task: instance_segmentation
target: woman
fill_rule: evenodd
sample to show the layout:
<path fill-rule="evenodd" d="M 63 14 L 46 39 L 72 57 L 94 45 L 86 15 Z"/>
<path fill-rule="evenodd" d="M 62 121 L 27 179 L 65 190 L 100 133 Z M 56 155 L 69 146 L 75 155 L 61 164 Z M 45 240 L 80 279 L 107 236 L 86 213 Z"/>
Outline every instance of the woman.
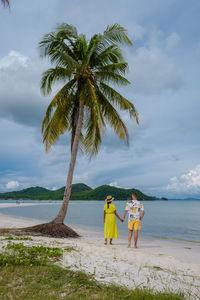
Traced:
<path fill-rule="evenodd" d="M 112 201 L 115 199 L 110 195 L 104 200 L 108 203 L 104 205 L 104 229 L 105 245 L 107 245 L 107 239 L 110 239 L 110 245 L 112 245 L 112 239 L 114 238 L 118 238 L 118 236 L 117 225 L 115 215 L 122 223 L 122 219 L 119 216 L 116 211 L 116 208 L 114 204 L 112 204 Z"/>

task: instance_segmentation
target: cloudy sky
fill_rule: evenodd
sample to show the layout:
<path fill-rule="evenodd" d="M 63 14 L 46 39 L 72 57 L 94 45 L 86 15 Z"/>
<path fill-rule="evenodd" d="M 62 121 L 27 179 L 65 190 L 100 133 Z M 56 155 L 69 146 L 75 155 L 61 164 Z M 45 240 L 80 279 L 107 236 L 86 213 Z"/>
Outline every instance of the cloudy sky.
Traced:
<path fill-rule="evenodd" d="M 42 72 L 49 67 L 49 63 L 39 57 L 37 46 L 43 35 L 53 30 L 57 23 L 65 22 L 75 25 L 79 32 L 87 34 L 88 38 L 94 33 L 103 31 L 108 24 L 118 23 L 127 28 L 135 47 L 125 50 L 125 56 L 130 68 L 128 77 L 132 84 L 120 91 L 134 103 L 140 115 L 140 125 L 136 126 L 134 121 L 124 115 L 130 133 L 130 144 L 129 149 L 109 131 L 105 137 L 99 155 L 91 160 L 79 155 L 74 176 L 74 182 L 84 182 L 92 187 L 107 184 L 128 188 L 135 187 L 151 195 L 173 197 L 200 197 L 200 51 L 200 0 L 123 0 L 98 1 L 94 0 L 37 0 L 33 1 L 21 0 L 11 0 L 11 10 L 0 7 L 0 28 L 1 33 L 0 64 L 0 191 L 9 191 L 37 185 L 53 189 L 65 185 L 70 153 L 68 136 L 63 136 L 57 145 L 46 155 L 41 136 L 41 122 L 46 108 L 53 94 L 49 97 L 42 97 L 40 91 L 40 80 Z"/>

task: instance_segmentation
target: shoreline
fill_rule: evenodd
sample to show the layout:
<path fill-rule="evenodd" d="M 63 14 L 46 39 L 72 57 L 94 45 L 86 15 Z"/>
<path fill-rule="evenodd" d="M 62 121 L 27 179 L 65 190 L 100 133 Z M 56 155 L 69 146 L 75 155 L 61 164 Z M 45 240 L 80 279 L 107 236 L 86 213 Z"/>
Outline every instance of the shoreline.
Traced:
<path fill-rule="evenodd" d="M 103 232 L 97 231 L 93 228 L 80 227 L 80 224 L 71 226 L 82 236 L 78 239 L 59 239 L 44 237 L 32 237 L 34 241 L 26 241 L 25 244 L 30 245 L 44 245 L 65 248 L 69 246 L 76 250 L 69 253 L 65 253 L 61 265 L 65 268 L 69 268 L 75 271 L 81 270 L 89 274 L 93 274 L 96 280 L 105 283 L 113 283 L 131 288 L 138 286 L 141 288 L 151 288 L 156 291 L 166 291 L 166 287 L 173 292 L 182 291 L 187 295 L 194 295 L 190 298 L 195 300 L 195 295 L 200 295 L 200 244 L 192 244 L 188 242 L 181 242 L 158 239 L 139 238 L 138 249 L 131 248 L 127 249 L 127 236 L 123 236 L 118 239 L 113 239 L 113 246 L 105 246 Z M 41 220 L 22 218 L 10 216 L 0 213 L 0 228 L 15 228 L 26 227 L 42 223 Z"/>
<path fill-rule="evenodd" d="M 0 203 L 0 216 L 2 214 L 11 217 L 19 219 L 32 220 L 35 222 L 35 220 L 37 220 L 37 224 L 47 222 L 49 222 L 45 220 L 32 218 L 20 216 L 16 216 L 11 214 L 4 214 L 4 213 L 1 209 L 7 208 L 18 207 L 42 206 L 48 205 L 53 206 L 58 205 L 58 203 L 56 202 L 51 202 L 45 203 L 47 202 L 35 203 L 31 202 L 27 203 L 21 202 L 23 203 L 17 204 L 14 202 L 12 203 Z M 158 240 L 167 241 L 171 243 L 184 243 L 195 244 L 200 245 L 200 241 L 181 238 L 177 238 L 159 235 L 146 233 L 142 233 L 142 237 L 140 237 L 144 240 L 153 240 L 151 239 Z M 91 232 L 95 232 L 98 236 L 102 231 L 102 227 L 96 226 L 91 231 L 91 227 L 86 225 L 82 225 L 74 224 L 69 223 L 68 225 L 72 227 L 74 227 L 78 230 L 81 225 L 84 229 L 84 233 Z M 123 233 L 119 231 L 119 235 L 124 235 L 124 231 Z"/>
<path fill-rule="evenodd" d="M 22 203 L 18 204 L 14 203 L 0 203 L 0 209 L 3 208 L 15 207 L 19 207 L 22 206 L 20 207 L 32 206 L 49 205 L 53 205 L 58 204 L 54 202 L 42 203 L 44 202 L 40 203 L 32 203 L 28 202 L 30 203 Z"/>
<path fill-rule="evenodd" d="M 160 236 L 151 235 L 143 234 L 141 237 L 139 233 L 139 247 L 144 251 L 150 251 L 146 249 L 151 249 L 150 252 L 161 255 L 170 255 L 180 259 L 184 262 L 187 258 L 187 262 L 194 262 L 199 261 L 200 265 L 200 242 L 181 239 L 171 238 Z M 47 222 L 41 219 L 29 218 L 5 214 L 0 210 L 0 228 L 21 228 L 39 224 Z M 104 234 L 103 230 L 98 227 L 93 227 L 77 224 L 73 224 L 65 223 L 72 228 L 78 232 L 83 239 L 96 239 L 103 244 L 104 238 Z M 128 230 L 126 235 L 119 232 L 119 238 L 114 240 L 115 246 L 120 245 L 126 247 L 128 235 Z M 21 206 L 54 205 L 58 203 L 20 203 Z M 14 203 L 0 203 L 0 208 L 15 207 L 19 206 Z"/>

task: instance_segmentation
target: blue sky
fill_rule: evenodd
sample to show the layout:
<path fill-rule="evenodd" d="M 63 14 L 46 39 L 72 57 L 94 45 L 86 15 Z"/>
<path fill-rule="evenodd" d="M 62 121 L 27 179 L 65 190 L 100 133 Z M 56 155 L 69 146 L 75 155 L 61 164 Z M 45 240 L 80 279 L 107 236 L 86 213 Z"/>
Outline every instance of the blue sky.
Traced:
<path fill-rule="evenodd" d="M 200 39 L 199 28 L 200 2 L 196 0 L 187 1 L 181 0 L 139 0 L 111 1 L 77 0 L 73 1 L 63 0 L 45 0 L 41 1 L 11 0 L 11 10 L 0 7 L 1 46 L 0 51 L 0 137 L 1 141 L 0 154 L 0 191 L 9 191 L 38 185 L 53 189 L 65 185 L 70 154 L 68 135 L 63 136 L 50 153 L 46 155 L 41 135 L 41 123 L 45 109 L 54 93 L 49 97 L 43 97 L 40 92 L 40 80 L 42 72 L 49 67 L 49 63 L 39 57 L 37 46 L 43 35 L 53 30 L 57 23 L 65 22 L 76 26 L 79 32 L 84 33 L 89 37 L 96 32 L 102 32 L 108 24 L 118 23 L 128 29 L 129 34 L 134 44 L 133 48 L 123 50 L 130 69 L 128 77 L 132 84 L 119 90 L 134 103 L 140 115 L 140 125 L 136 126 L 134 121 L 123 115 L 129 130 L 130 144 L 128 148 L 108 130 L 98 156 L 90 160 L 79 154 L 74 176 L 74 182 L 84 182 L 92 187 L 107 184 L 128 188 L 135 187 L 151 195 L 173 197 L 200 197 L 200 123 L 199 119 L 200 103 Z"/>

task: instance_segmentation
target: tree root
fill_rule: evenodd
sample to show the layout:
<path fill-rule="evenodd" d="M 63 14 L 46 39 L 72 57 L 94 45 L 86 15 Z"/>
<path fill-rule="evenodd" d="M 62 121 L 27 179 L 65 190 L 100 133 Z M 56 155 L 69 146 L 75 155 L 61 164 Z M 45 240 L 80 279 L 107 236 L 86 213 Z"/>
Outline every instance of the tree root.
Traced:
<path fill-rule="evenodd" d="M 33 235 L 42 236 L 52 237 L 59 238 L 76 238 L 80 237 L 80 235 L 72 229 L 66 225 L 65 224 L 50 222 L 49 223 L 45 223 L 29 227 L 25 228 L 21 228 L 21 230 L 22 230 Z"/>

